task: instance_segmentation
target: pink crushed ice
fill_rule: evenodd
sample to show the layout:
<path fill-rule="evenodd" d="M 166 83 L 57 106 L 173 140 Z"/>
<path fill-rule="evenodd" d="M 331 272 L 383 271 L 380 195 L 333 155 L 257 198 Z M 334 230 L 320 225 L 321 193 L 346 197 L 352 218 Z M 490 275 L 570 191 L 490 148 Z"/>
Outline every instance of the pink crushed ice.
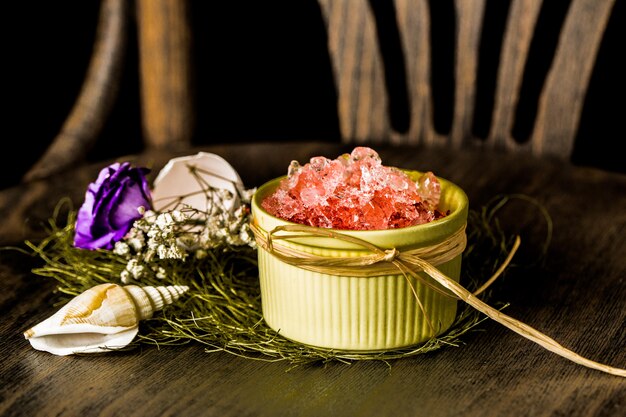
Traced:
<path fill-rule="evenodd" d="M 302 166 L 296 161 L 292 161 L 289 167 L 287 177 L 283 179 L 275 192 L 264 199 L 262 206 L 265 210 L 277 217 L 296 223 L 318 227 L 348 230 L 376 230 L 406 227 L 426 223 L 444 216 L 437 208 L 440 196 L 440 183 L 432 172 L 426 172 L 415 181 L 399 168 L 384 166 L 377 152 L 367 147 L 357 147 L 349 154 L 344 154 L 333 160 L 320 156 L 311 158 L 309 163 Z"/>

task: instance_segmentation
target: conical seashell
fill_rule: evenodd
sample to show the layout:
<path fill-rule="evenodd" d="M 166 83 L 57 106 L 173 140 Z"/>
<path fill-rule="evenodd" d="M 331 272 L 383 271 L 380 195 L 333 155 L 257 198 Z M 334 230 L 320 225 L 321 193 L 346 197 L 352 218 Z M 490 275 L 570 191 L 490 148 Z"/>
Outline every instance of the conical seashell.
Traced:
<path fill-rule="evenodd" d="M 52 316 L 23 333 L 35 349 L 49 352 L 58 355 L 68 355 L 76 353 L 90 353 L 103 352 L 121 348 L 129 344 L 137 334 L 139 321 L 151 317 L 154 312 L 175 301 L 188 290 L 187 286 L 141 286 L 131 285 L 123 286 L 111 283 L 97 285 L 76 296 Z"/>

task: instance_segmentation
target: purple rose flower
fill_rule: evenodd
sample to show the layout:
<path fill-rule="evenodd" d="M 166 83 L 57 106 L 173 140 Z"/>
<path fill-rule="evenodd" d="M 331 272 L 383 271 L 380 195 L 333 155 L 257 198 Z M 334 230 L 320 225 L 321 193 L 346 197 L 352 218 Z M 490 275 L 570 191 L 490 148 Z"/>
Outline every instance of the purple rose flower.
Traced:
<path fill-rule="evenodd" d="M 134 221 L 142 217 L 142 212 L 141 208 L 150 209 L 152 205 L 149 186 L 145 176 L 150 170 L 146 168 L 134 168 L 127 162 L 121 163 L 115 163 L 101 170 L 96 182 L 90 184 L 85 196 L 85 200 L 78 213 L 75 228 L 74 246 L 79 248 L 86 249 L 112 249 L 115 243 L 123 238 L 132 226 Z"/>

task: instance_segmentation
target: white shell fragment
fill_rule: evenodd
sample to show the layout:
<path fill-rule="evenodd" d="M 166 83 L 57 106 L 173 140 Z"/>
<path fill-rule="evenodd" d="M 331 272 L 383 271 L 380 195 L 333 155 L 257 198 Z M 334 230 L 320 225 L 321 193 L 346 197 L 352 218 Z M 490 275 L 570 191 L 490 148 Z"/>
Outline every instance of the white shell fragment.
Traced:
<path fill-rule="evenodd" d="M 225 189 L 232 193 L 234 198 L 224 203 L 230 206 L 224 208 L 232 212 L 238 208 L 240 204 L 239 194 L 245 189 L 240 177 L 236 170 L 222 157 L 212 153 L 200 152 L 195 155 L 173 158 L 165 165 L 154 180 L 152 193 L 153 205 L 156 211 L 171 209 L 178 202 L 202 211 L 207 211 L 208 207 L 212 202 L 207 200 L 206 186 L 216 189 Z M 190 167 L 195 167 L 195 174 L 190 171 Z M 214 201 L 219 200 L 215 196 Z"/>
<path fill-rule="evenodd" d="M 137 334 L 139 321 L 152 317 L 153 313 L 176 301 L 190 287 L 184 286 L 142 286 L 130 285 L 124 286 L 110 283 L 94 286 L 72 299 L 52 316 L 24 332 L 25 337 L 35 349 L 62 356 L 79 353 L 91 353 L 104 352 L 121 348 L 129 344 Z"/>

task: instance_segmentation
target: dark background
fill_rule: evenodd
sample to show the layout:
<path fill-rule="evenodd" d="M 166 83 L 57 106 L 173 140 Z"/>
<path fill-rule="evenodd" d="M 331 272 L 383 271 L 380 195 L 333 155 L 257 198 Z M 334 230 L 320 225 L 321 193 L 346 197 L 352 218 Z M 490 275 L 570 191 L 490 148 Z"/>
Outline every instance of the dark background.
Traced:
<path fill-rule="evenodd" d="M 327 141 L 340 141 L 334 89 L 324 30 L 319 9 L 315 0 L 264 2 L 212 2 L 195 0 L 190 3 L 195 63 L 196 101 L 198 113 L 193 144 L 241 142 L 268 140 L 291 141 L 312 139 Z M 99 7 L 99 1 L 66 0 L 62 1 L 24 1 L 8 6 L 3 15 L 4 66 L 9 75 L 4 77 L 3 99 L 5 111 L 0 188 L 15 184 L 55 136 L 69 112 L 80 89 L 92 50 Z M 624 83 L 623 45 L 625 20 L 624 1 L 617 0 L 605 35 L 586 99 L 580 129 L 572 159 L 575 164 L 626 173 L 622 149 L 625 140 Z M 138 71 L 135 26 L 133 20 L 121 87 L 115 107 L 96 146 L 89 154 L 90 161 L 98 161 L 142 150 L 139 107 Z M 549 2 L 554 9 L 544 12 L 547 28 L 558 33 L 558 25 L 549 24 L 570 2 Z M 539 62 L 546 51 L 532 52 Z M 548 42 L 538 42 L 539 47 L 549 48 Z M 442 44 L 451 43 L 449 38 L 440 40 Z M 536 77 L 546 76 L 539 71 Z"/>

